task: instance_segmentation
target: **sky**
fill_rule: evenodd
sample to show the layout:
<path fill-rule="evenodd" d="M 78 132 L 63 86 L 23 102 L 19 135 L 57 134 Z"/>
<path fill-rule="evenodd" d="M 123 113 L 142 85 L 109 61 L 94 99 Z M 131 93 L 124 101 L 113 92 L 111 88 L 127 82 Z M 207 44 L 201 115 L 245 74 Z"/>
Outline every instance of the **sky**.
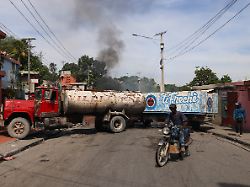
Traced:
<path fill-rule="evenodd" d="M 224 24 L 250 2 L 250 0 L 238 0 L 216 21 L 201 36 L 195 35 L 196 40 L 191 46 L 197 44 L 201 41 L 206 40 L 190 51 L 187 45 L 182 48 L 173 48 L 204 25 L 222 9 L 234 1 L 230 0 L 148 0 L 72 0 L 68 1 L 56 0 L 45 0 L 41 1 L 29 0 L 1 0 L 0 23 L 0 29 L 6 31 L 6 27 L 19 38 L 33 37 L 37 39 L 32 42 L 33 52 L 38 53 L 42 52 L 43 58 L 43 63 L 47 65 L 52 62 L 57 64 L 58 69 L 62 68 L 64 62 L 73 62 L 77 63 L 77 59 L 83 55 L 87 55 L 96 59 L 106 61 L 110 76 L 117 77 L 127 75 L 154 78 L 157 83 L 161 83 L 160 58 L 160 36 L 153 36 L 159 32 L 168 31 L 163 35 L 164 49 L 164 84 L 170 84 L 183 85 L 193 80 L 195 67 L 209 67 L 220 78 L 227 73 L 233 81 L 250 80 L 250 26 L 249 22 L 250 14 L 250 6 L 210 37 L 213 32 Z M 60 42 L 60 49 L 56 48 L 52 41 L 33 18 L 24 5 L 36 15 L 32 5 L 40 15 Z M 32 23 L 36 30 L 26 20 L 23 15 Z M 47 30 L 51 37 L 56 41 L 52 34 Z M 183 55 L 180 50 L 188 51 Z M 139 36 L 151 37 L 151 39 Z M 131 35 L 136 34 L 140 36 Z"/>

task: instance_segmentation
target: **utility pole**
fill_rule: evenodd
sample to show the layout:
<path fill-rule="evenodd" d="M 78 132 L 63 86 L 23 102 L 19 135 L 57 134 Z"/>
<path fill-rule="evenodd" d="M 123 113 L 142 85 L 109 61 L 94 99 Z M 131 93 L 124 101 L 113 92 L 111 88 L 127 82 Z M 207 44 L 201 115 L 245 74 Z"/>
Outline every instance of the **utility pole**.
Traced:
<path fill-rule="evenodd" d="M 160 63 L 161 77 L 160 92 L 165 92 L 164 76 L 164 61 L 163 63 L 164 59 L 164 46 L 163 35 L 168 31 L 163 31 L 165 32 L 161 32 L 154 35 L 156 36 L 160 36 L 160 44 L 161 56 Z"/>
<path fill-rule="evenodd" d="M 164 58 L 164 44 L 163 35 L 168 31 L 163 31 L 165 32 L 161 32 L 154 35 L 155 36 L 160 36 L 160 48 L 161 52 L 160 50 L 161 56 L 160 63 L 161 77 L 160 92 L 165 92 L 164 75 L 164 62 L 163 64 Z M 153 40 L 154 38 L 142 35 L 136 34 L 131 34 L 134 36 L 138 37 L 142 37 L 144 38 Z"/>
<path fill-rule="evenodd" d="M 31 86 L 30 73 L 30 61 L 31 49 L 32 45 L 31 47 L 31 41 L 36 39 L 34 38 L 25 38 L 22 40 L 26 40 L 28 44 L 28 80 L 27 78 L 28 85 L 29 94 L 31 90 Z"/>

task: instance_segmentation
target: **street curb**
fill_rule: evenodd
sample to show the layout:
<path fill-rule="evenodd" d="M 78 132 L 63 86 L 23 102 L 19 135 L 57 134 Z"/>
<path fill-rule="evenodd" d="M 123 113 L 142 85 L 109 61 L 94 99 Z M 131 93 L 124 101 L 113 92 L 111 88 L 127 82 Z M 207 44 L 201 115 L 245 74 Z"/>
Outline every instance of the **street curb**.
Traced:
<path fill-rule="evenodd" d="M 212 134 L 220 137 L 223 138 L 236 142 L 245 146 L 246 146 L 250 147 L 250 143 L 245 142 L 236 138 L 235 138 L 225 135 L 218 133 L 208 130 L 207 132 L 213 133 Z"/>
<path fill-rule="evenodd" d="M 23 151 L 24 151 L 29 148 L 37 145 L 43 142 L 44 141 L 43 137 L 42 139 L 40 139 L 27 145 L 26 145 L 15 150 L 9 151 L 11 152 L 6 153 L 3 155 L 0 154 L 0 162 L 4 160 L 5 157 L 9 157 L 19 153 Z"/>

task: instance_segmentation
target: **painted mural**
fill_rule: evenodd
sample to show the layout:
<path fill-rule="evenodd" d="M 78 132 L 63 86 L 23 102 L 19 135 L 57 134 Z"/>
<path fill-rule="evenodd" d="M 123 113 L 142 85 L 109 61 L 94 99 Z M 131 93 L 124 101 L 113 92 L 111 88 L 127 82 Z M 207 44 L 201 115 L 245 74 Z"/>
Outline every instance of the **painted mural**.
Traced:
<path fill-rule="evenodd" d="M 146 107 L 145 112 L 170 112 L 169 107 L 169 105 L 173 103 L 177 105 L 177 110 L 187 113 L 217 113 L 218 111 L 218 94 L 216 93 L 209 93 L 205 91 L 183 91 L 181 92 L 176 92 L 154 93 L 149 93 L 145 94 L 146 102 Z"/>

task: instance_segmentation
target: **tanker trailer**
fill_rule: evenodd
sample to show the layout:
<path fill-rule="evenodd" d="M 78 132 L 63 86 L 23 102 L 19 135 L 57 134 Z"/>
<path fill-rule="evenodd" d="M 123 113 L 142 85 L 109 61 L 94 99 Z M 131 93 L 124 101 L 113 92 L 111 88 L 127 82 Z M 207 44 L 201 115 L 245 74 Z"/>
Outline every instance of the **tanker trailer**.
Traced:
<path fill-rule="evenodd" d="M 95 122 L 95 128 L 100 129 L 105 126 L 109 128 L 113 132 L 121 132 L 126 128 L 128 120 L 135 117 L 137 118 L 141 117 L 146 105 L 144 95 L 138 92 L 133 92 L 127 91 L 123 92 L 113 91 L 91 91 L 79 90 L 75 89 L 73 90 L 65 90 L 62 95 L 62 105 L 64 114 L 71 121 L 76 121 L 82 120 L 83 123 L 88 124 Z"/>

